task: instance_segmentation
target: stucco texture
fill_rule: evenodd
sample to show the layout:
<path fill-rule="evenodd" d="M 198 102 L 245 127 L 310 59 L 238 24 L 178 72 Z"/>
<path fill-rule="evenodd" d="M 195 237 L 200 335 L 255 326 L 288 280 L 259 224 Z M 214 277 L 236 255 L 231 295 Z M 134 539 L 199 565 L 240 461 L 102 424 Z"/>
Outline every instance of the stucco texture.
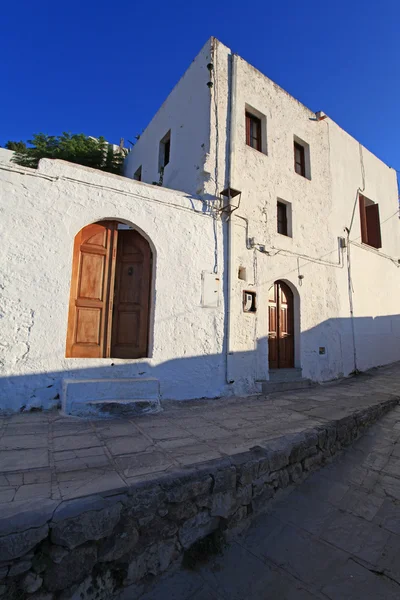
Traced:
<path fill-rule="evenodd" d="M 224 394 L 223 330 L 224 326 L 223 288 L 221 284 L 219 305 L 214 308 L 202 307 L 202 272 L 213 273 L 217 261 L 222 270 L 222 244 L 216 245 L 216 238 L 222 240 L 220 227 L 208 212 L 203 202 L 179 193 L 60 161 L 42 160 L 37 171 L 10 164 L 0 164 L 1 248 L 1 326 L 0 363 L 1 369 L 0 408 L 4 410 L 37 407 L 47 408 L 60 402 L 63 379 L 155 378 L 159 381 L 160 397 L 179 399 L 203 396 L 212 397 Z M 150 242 L 153 252 L 153 279 L 151 309 L 149 358 L 135 360 L 109 359 L 65 359 L 65 345 L 74 236 L 83 226 L 103 219 L 115 219 L 137 228 Z"/>
<path fill-rule="evenodd" d="M 209 151 L 210 127 L 210 93 L 207 83 L 211 78 L 207 67 L 211 59 L 211 41 L 209 40 L 165 101 L 150 123 L 141 134 L 128 156 L 125 165 L 125 176 L 133 178 L 137 168 L 142 167 L 142 181 L 149 183 L 160 181 L 159 162 L 159 149 L 160 141 L 171 130 L 170 162 L 165 166 L 163 176 L 163 185 L 177 190 L 188 191 L 193 194 L 202 193 L 204 181 L 209 177 L 203 170 L 206 155 Z"/>
<path fill-rule="evenodd" d="M 159 382 L 160 397 L 178 399 L 254 393 L 261 382 L 270 380 L 268 348 L 268 294 L 275 281 L 282 280 L 292 289 L 294 304 L 295 367 L 302 370 L 302 377 L 324 382 L 360 370 L 400 360 L 400 322 L 398 297 L 400 289 L 400 238 L 396 173 L 328 118 L 322 119 L 218 41 L 211 37 L 145 130 L 126 159 L 125 179 L 56 161 L 41 160 L 38 172 L 4 163 L 0 170 L 2 222 L 2 338 L 0 346 L 3 382 L 0 407 L 47 406 L 57 402 L 62 379 L 153 378 Z M 64 359 L 73 238 L 83 226 L 108 217 L 136 226 L 150 241 L 154 256 L 150 357 L 139 361 Z M 361 242 L 359 193 L 379 205 L 382 245 L 379 251 Z M 149 183 L 159 180 L 159 142 L 171 130 L 171 159 L 164 172 L 163 187 L 131 181 L 137 168 L 142 165 L 142 179 Z M 246 145 L 245 111 L 258 115 L 262 124 L 262 152 Z M 220 282 L 218 307 L 202 307 L 203 273 L 214 274 Z M 294 140 L 306 146 L 306 177 L 297 174 L 294 167 Z M 287 203 L 290 236 L 277 232 L 277 201 Z M 232 200 L 233 213 L 221 212 L 221 192 L 229 186 L 242 192 Z M 257 312 L 243 312 L 243 291 L 256 292 Z"/>
<path fill-rule="evenodd" d="M 268 291 L 275 281 L 284 280 L 293 291 L 295 308 L 295 366 L 301 368 L 303 376 L 321 382 L 348 374 L 355 369 L 361 370 L 400 359 L 400 318 L 397 298 L 400 287 L 400 269 L 396 263 L 400 255 L 400 240 L 396 173 L 328 118 L 319 121 L 317 115 L 217 40 L 211 37 L 208 51 L 213 65 L 210 101 L 203 100 L 202 116 L 209 109 L 209 139 L 202 169 L 205 174 L 202 197 L 208 200 L 229 186 L 241 191 L 240 206 L 232 213 L 232 245 L 230 318 L 232 323 L 228 361 L 237 387 L 244 388 L 255 380 L 269 380 L 268 353 Z M 361 243 L 358 195 L 360 191 L 379 206 L 383 247 L 377 251 Z M 149 132 L 154 140 L 161 139 L 166 125 L 165 110 L 166 105 L 172 113 L 181 106 L 187 91 L 177 86 L 178 103 L 171 95 L 153 120 Z M 246 145 L 245 120 L 246 109 L 262 120 L 262 153 Z M 277 233 L 277 200 L 288 202 L 291 236 Z M 294 139 L 306 145 L 306 178 L 295 173 L 293 149 Z M 257 314 L 247 314 L 243 312 L 243 290 L 257 291 Z M 183 170 L 179 177 L 179 188 L 190 193 L 199 192 L 198 180 Z M 350 249 L 339 250 L 338 238 L 350 239 Z M 198 135 L 186 149 L 189 157 L 195 151 Z M 204 64 L 204 48 L 193 64 Z M 239 267 L 245 268 L 246 280 L 237 278 Z M 201 77 L 191 68 L 198 86 Z M 350 279 L 348 268 L 348 253 L 350 253 Z M 353 303 L 352 317 L 349 295 Z"/>
<path fill-rule="evenodd" d="M 241 267 L 246 268 L 247 282 L 235 277 L 232 285 L 233 353 L 233 371 L 238 371 L 240 352 L 256 349 L 257 361 L 252 361 L 245 376 L 268 380 L 268 291 L 275 281 L 283 279 L 293 290 L 295 309 L 295 366 L 302 368 L 303 377 L 323 381 L 346 375 L 356 368 L 360 370 L 400 359 L 400 322 L 398 296 L 400 288 L 400 270 L 396 262 L 400 255 L 400 238 L 396 173 L 328 118 L 319 121 L 314 113 L 265 76 L 218 41 L 214 40 L 214 66 L 217 94 L 211 113 L 211 135 L 208 168 L 218 174 L 218 190 L 229 186 L 241 192 L 240 207 L 233 212 L 233 274 Z M 361 243 L 358 190 L 362 190 L 366 197 L 379 204 L 383 248 L 377 251 Z M 245 118 L 246 109 L 262 120 L 262 152 L 246 145 Z M 305 178 L 294 171 L 294 139 L 304 142 L 309 151 Z M 277 233 L 277 200 L 289 203 L 291 237 Z M 347 249 L 339 252 L 338 237 L 348 238 L 346 228 L 350 230 L 351 284 L 354 319 L 350 315 Z M 257 292 L 258 312 L 252 315 L 243 314 L 242 295 L 247 288 Z M 236 83 L 231 81 L 232 63 L 235 63 Z M 232 156 L 226 142 L 231 133 Z M 353 350 L 353 325 L 356 344 L 355 357 Z M 205 191 L 211 193 L 214 187 L 210 182 Z M 231 161 L 231 180 L 227 179 Z M 324 355 L 319 353 L 320 346 L 325 349 Z M 248 243 L 253 237 L 254 249 Z"/>

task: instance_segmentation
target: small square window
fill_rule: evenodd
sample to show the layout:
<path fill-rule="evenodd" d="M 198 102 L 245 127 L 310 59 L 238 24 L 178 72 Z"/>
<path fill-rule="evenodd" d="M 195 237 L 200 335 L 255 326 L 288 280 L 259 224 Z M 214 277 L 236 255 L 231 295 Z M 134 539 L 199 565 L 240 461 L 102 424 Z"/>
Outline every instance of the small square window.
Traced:
<path fill-rule="evenodd" d="M 246 112 L 246 144 L 259 151 L 263 150 L 262 149 L 261 128 L 261 119 L 255 116 L 248 112 Z"/>
<path fill-rule="evenodd" d="M 360 194 L 359 199 L 360 214 L 361 234 L 361 238 L 362 242 L 377 249 L 382 248 L 381 237 L 380 219 L 379 212 L 379 205 Z"/>
<path fill-rule="evenodd" d="M 171 131 L 167 131 L 169 132 L 164 136 L 160 142 L 159 153 L 159 172 L 163 168 L 167 166 L 170 161 L 171 136 Z"/>
<path fill-rule="evenodd" d="M 142 177 L 142 166 L 139 166 L 137 170 L 135 171 L 134 176 L 134 180 L 139 181 L 141 181 Z"/>
<path fill-rule="evenodd" d="M 286 236 L 288 235 L 287 216 L 287 205 L 279 201 L 277 203 L 277 229 L 278 233 L 279 233 Z"/>

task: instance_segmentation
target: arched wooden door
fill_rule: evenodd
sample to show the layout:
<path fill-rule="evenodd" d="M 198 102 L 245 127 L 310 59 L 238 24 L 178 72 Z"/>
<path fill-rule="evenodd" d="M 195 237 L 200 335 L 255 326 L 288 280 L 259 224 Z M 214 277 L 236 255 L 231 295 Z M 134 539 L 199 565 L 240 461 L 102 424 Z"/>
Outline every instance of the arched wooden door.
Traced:
<path fill-rule="evenodd" d="M 294 331 L 293 294 L 288 285 L 281 281 L 276 281 L 269 291 L 269 338 L 268 342 L 269 356 L 269 369 L 286 368 L 294 368 Z"/>
<path fill-rule="evenodd" d="M 140 233 L 132 229 L 119 229 L 117 221 L 102 221 L 83 228 L 75 237 L 73 258 L 66 351 L 66 357 L 97 358 L 103 357 L 122 358 L 138 358 L 147 356 L 152 258 L 150 246 Z"/>

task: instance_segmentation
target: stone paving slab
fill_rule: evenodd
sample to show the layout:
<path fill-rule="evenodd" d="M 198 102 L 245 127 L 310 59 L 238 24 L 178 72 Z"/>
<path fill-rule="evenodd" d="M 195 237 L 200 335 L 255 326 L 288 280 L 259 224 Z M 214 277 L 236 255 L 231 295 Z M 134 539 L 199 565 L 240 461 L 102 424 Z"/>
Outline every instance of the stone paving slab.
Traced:
<path fill-rule="evenodd" d="M 86 420 L 62 415 L 58 412 L 37 412 L 0 417 L 0 507 L 24 499 L 43 499 L 64 500 L 96 493 L 103 494 L 127 487 L 133 482 L 194 465 L 247 451 L 254 446 L 263 445 L 279 437 L 300 432 L 330 421 L 336 421 L 370 406 L 400 398 L 400 362 L 387 367 L 373 370 L 358 377 L 311 389 L 252 397 L 163 403 L 163 411 L 157 415 L 109 420 Z M 400 471 L 395 456 L 385 467 L 385 478 L 382 483 L 400 499 L 400 484 L 396 478 Z M 383 458 L 378 454 L 369 456 L 367 467 L 371 469 L 381 466 Z M 390 433 L 392 437 L 400 432 L 400 427 Z M 365 507 L 366 512 L 371 512 L 372 507 Z"/>
<path fill-rule="evenodd" d="M 400 504 L 397 492 L 400 481 L 400 458 L 397 451 L 400 443 L 400 407 L 396 407 L 374 425 L 336 460 L 311 476 L 300 485 L 273 502 L 268 512 L 254 520 L 248 529 L 235 537 L 220 556 L 210 559 L 207 564 L 199 564 L 194 571 L 182 570 L 164 575 L 156 584 L 134 597 L 143 600 L 157 600 L 167 598 L 177 600 L 207 599 L 234 600 L 398 600 L 400 596 Z M 132 600 L 129 589 L 117 596 L 117 600 Z M 377 462 L 372 458 L 379 455 L 383 459 Z M 388 469 L 392 477 L 388 486 Z"/>

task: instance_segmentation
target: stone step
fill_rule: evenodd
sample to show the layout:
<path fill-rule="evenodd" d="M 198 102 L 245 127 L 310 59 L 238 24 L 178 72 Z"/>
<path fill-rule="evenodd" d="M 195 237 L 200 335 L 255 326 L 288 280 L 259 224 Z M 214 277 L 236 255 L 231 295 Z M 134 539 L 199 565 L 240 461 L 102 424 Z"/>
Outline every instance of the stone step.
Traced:
<path fill-rule="evenodd" d="M 290 368 L 286 369 L 269 369 L 269 381 L 272 382 L 293 381 L 297 381 L 302 379 L 302 368 Z"/>
<path fill-rule="evenodd" d="M 261 382 L 261 388 L 263 394 L 269 394 L 273 393 L 291 391 L 293 390 L 310 388 L 319 384 L 315 383 L 308 379 L 297 379 L 299 380 L 274 382 L 275 381 L 265 381 Z"/>
<path fill-rule="evenodd" d="M 152 414 L 162 411 L 159 400 L 143 399 L 135 399 L 133 400 L 118 400 L 114 401 L 110 400 L 88 402 L 87 407 L 94 410 L 94 411 L 97 416 L 112 417 L 117 417 L 140 416 L 146 414 Z"/>
<path fill-rule="evenodd" d="M 154 378 L 117 378 L 115 379 L 67 379 L 63 380 L 62 399 L 62 409 L 65 414 L 80 416 L 112 416 L 148 414 L 150 412 L 157 412 L 161 409 L 159 387 L 159 380 Z"/>

